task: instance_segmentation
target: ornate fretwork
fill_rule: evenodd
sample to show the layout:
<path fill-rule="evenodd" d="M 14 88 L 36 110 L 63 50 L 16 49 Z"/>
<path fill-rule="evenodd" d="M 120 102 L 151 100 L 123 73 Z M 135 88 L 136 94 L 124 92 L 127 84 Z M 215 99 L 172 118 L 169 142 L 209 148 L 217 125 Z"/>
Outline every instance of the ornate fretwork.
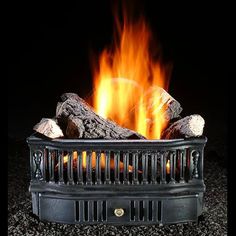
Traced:
<path fill-rule="evenodd" d="M 33 155 L 35 166 L 35 168 L 34 177 L 39 180 L 40 179 L 42 179 L 42 172 L 40 168 L 40 166 L 42 159 L 42 151 L 38 150 L 34 152 Z"/>

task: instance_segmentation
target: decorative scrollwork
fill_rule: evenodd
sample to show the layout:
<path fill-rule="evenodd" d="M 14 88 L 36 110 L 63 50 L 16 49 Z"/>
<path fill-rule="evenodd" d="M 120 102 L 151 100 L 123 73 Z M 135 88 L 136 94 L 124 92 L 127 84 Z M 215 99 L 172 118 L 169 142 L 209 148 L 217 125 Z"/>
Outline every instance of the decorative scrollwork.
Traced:
<path fill-rule="evenodd" d="M 193 171 L 192 176 L 193 178 L 197 178 L 199 177 L 198 170 L 198 162 L 200 154 L 198 151 L 194 151 L 192 154 L 193 158 Z"/>
<path fill-rule="evenodd" d="M 43 157 L 42 151 L 38 150 L 34 152 L 33 155 L 34 160 L 35 164 L 35 168 L 34 177 L 37 179 L 41 179 L 42 177 L 42 172 L 40 168 L 40 166 L 42 159 L 42 155 Z"/>

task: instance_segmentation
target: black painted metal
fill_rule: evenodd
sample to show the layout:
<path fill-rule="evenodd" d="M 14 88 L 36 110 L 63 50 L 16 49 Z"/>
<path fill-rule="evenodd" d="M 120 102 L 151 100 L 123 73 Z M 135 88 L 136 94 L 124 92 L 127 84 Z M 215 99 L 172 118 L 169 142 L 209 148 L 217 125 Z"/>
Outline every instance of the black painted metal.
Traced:
<path fill-rule="evenodd" d="M 48 140 L 32 135 L 27 140 L 30 150 L 31 180 L 29 190 L 32 196 L 33 213 L 39 216 L 40 220 L 73 224 L 82 223 L 92 224 L 101 222 L 115 224 L 165 224 L 197 221 L 202 212 L 205 187 L 203 179 L 203 161 L 204 147 L 207 141 L 205 137 L 190 139 L 162 140 L 80 140 L 60 139 Z M 114 209 L 122 209 L 123 215 L 117 216 Z M 166 162 L 170 160 L 170 175 L 166 170 Z"/>

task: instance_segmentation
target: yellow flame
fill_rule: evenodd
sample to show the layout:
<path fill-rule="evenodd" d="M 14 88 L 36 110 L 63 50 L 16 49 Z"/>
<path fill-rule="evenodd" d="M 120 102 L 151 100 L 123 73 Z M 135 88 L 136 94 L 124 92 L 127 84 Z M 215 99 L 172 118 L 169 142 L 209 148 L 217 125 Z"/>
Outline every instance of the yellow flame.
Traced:
<path fill-rule="evenodd" d="M 170 174 L 170 160 L 168 160 L 166 164 L 166 173 L 169 174 Z"/>
<path fill-rule="evenodd" d="M 95 91 L 93 105 L 97 113 L 105 118 L 109 118 L 123 126 L 135 130 L 150 139 L 159 139 L 164 124 L 161 118 L 161 110 L 153 112 L 155 109 L 148 108 L 147 105 L 151 100 L 155 100 L 155 107 L 159 106 L 160 96 L 159 92 L 146 94 L 146 91 L 153 86 L 161 87 L 167 90 L 166 68 L 161 65 L 160 61 L 153 58 L 150 52 L 150 47 L 151 33 L 143 18 L 135 22 L 128 21 L 126 15 L 122 27 L 117 24 L 117 28 L 121 29 L 116 43 L 112 49 L 106 49 L 101 53 L 99 63 L 99 68 L 94 70 L 94 83 Z M 148 123 L 151 119 L 153 124 Z M 117 19 L 118 24 L 120 24 Z"/>
<path fill-rule="evenodd" d="M 92 169 L 95 169 L 97 164 L 97 159 L 96 152 L 92 152 L 91 159 L 91 163 Z M 104 170 L 106 165 L 106 157 L 104 153 L 101 153 L 100 158 L 100 165 L 102 170 Z M 82 158 L 82 169 L 85 170 L 86 170 L 87 152 L 85 151 L 83 151 L 81 156 Z M 73 166 L 76 167 L 77 165 L 78 153 L 79 152 L 75 151 L 72 154 L 73 162 Z M 111 158 L 110 159 L 110 168 L 114 170 L 115 163 L 114 162 L 114 157 L 113 157 Z M 66 164 L 68 163 L 69 155 L 68 157 L 68 154 L 63 157 L 63 163 Z M 123 171 L 124 167 L 124 166 L 123 162 L 119 162 L 120 170 L 121 171 Z M 133 167 L 130 164 L 128 167 L 129 172 L 132 172 Z M 58 164 L 55 166 L 58 167 Z"/>

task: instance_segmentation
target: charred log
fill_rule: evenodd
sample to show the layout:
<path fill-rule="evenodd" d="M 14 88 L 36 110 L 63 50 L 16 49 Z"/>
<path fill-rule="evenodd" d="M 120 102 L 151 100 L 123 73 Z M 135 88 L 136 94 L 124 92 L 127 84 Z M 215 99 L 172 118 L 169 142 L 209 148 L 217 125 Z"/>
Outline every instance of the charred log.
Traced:
<path fill-rule="evenodd" d="M 144 139 L 146 138 L 134 131 L 120 126 L 114 122 L 110 120 L 104 118 L 95 113 L 92 107 L 88 105 L 85 101 L 76 94 L 72 93 L 66 93 L 61 96 L 61 101 L 57 105 L 56 113 L 56 117 L 60 126 L 65 133 L 67 138 L 74 138 L 97 139 Z"/>

